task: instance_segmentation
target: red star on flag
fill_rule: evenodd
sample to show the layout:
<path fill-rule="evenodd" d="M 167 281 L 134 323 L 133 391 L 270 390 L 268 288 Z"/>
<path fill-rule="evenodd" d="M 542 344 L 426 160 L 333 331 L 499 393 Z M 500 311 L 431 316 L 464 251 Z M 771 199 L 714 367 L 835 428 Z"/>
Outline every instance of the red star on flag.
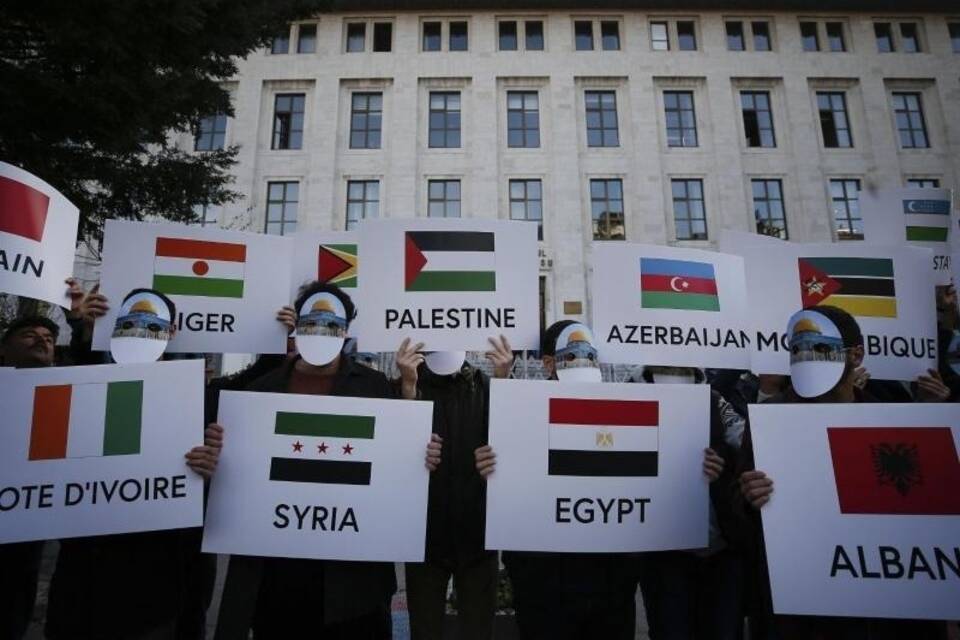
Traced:
<path fill-rule="evenodd" d="M 328 448 L 328 447 L 324 442 L 317 446 L 319 454 L 325 454 Z"/>
<path fill-rule="evenodd" d="M 345 455 L 351 455 L 354 448 L 348 443 L 347 445 L 343 446 L 343 450 Z"/>
<path fill-rule="evenodd" d="M 303 444 L 298 441 L 292 445 L 293 447 L 294 452 L 301 452 L 303 448 Z"/>

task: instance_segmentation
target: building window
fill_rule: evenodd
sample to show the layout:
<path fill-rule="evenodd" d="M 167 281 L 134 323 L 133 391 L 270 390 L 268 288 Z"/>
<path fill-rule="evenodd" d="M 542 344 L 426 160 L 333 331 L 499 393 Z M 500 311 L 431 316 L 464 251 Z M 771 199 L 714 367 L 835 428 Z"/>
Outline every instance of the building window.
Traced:
<path fill-rule="evenodd" d="M 316 49 L 316 42 L 317 24 L 301 24 L 298 29 L 297 52 L 301 54 L 315 53 Z"/>
<path fill-rule="evenodd" d="M 194 221 L 193 223 L 201 227 L 214 226 L 218 226 L 219 224 L 222 207 L 218 205 L 206 204 L 198 204 L 193 206 Z"/>
<path fill-rule="evenodd" d="M 897 93 L 892 94 L 893 105 L 900 142 L 902 148 L 925 148 L 929 147 L 928 139 L 922 110 L 921 97 L 919 93 Z"/>
<path fill-rule="evenodd" d="M 208 116 L 200 119 L 195 128 L 194 151 L 209 151 L 222 150 L 224 147 L 227 122 L 227 116 L 224 114 L 217 114 L 212 116 Z"/>
<path fill-rule="evenodd" d="M 948 24 L 949 35 L 951 40 L 953 54 L 954 53 L 960 53 L 960 22 L 952 22 Z"/>
<path fill-rule="evenodd" d="M 518 44 L 517 21 L 502 21 L 498 23 L 499 37 L 499 50 L 504 51 L 514 51 L 518 49 Z"/>
<path fill-rule="evenodd" d="M 892 28 L 890 23 L 874 23 L 874 29 L 878 52 L 883 53 L 891 52 L 895 51 L 895 46 L 893 36 Z"/>
<path fill-rule="evenodd" d="M 366 23 L 348 23 L 347 28 L 346 52 L 362 52 L 365 50 L 366 28 Z"/>
<path fill-rule="evenodd" d="M 272 149 L 301 149 L 304 125 L 304 114 L 305 94 L 278 94 L 275 98 L 274 120 L 272 144 Z"/>
<path fill-rule="evenodd" d="M 442 42 L 441 29 L 443 25 L 439 22 L 423 22 L 422 47 L 423 51 L 440 51 Z"/>
<path fill-rule="evenodd" d="M 900 23 L 901 42 L 903 51 L 907 53 L 917 53 L 922 51 L 917 23 Z"/>
<path fill-rule="evenodd" d="M 392 49 L 392 23 L 385 22 L 374 23 L 373 30 L 373 52 L 390 52 Z"/>
<path fill-rule="evenodd" d="M 543 22 L 538 20 L 519 21 L 510 20 L 498 22 L 498 48 L 502 51 L 514 51 L 520 49 L 520 25 L 523 24 L 524 40 L 524 49 L 528 51 L 542 51 L 544 47 L 544 41 Z"/>
<path fill-rule="evenodd" d="M 832 179 L 830 183 L 830 187 L 835 227 L 838 240 L 863 240 L 863 234 L 862 219 L 860 215 L 859 200 L 860 181 L 855 179 Z"/>
<path fill-rule="evenodd" d="M 727 49 L 731 51 L 744 51 L 745 47 L 743 29 L 743 22 L 726 22 L 725 28 L 726 26 Z"/>
<path fill-rule="evenodd" d="M 428 217 L 461 217 L 461 185 L 459 180 L 429 180 L 428 185 Z"/>
<path fill-rule="evenodd" d="M 676 237 L 677 240 L 708 240 L 703 192 L 702 179 L 673 179 L 671 183 Z"/>
<path fill-rule="evenodd" d="M 619 23 L 615 21 L 601 21 L 600 24 L 602 50 L 620 50 L 620 44 Z"/>
<path fill-rule="evenodd" d="M 830 52 L 844 52 L 847 50 L 845 41 L 844 30 L 844 26 L 842 22 L 826 22 L 825 27 Z"/>
<path fill-rule="evenodd" d="M 361 220 L 371 218 L 377 218 L 379 214 L 379 180 L 349 180 L 347 186 L 346 221 L 345 228 L 349 231 L 357 228 Z"/>
<path fill-rule="evenodd" d="M 678 49 L 681 51 L 692 51 L 697 50 L 697 43 L 695 29 L 695 25 L 693 21 L 679 21 L 676 23 L 678 42 Z"/>
<path fill-rule="evenodd" d="M 510 219 L 515 220 L 529 221 L 537 223 L 537 239 L 543 241 L 542 216 L 542 190 L 541 179 L 518 179 L 509 181 Z"/>
<path fill-rule="evenodd" d="M 353 93 L 352 100 L 350 144 L 350 149 L 379 149 L 381 145 L 382 111 L 382 93 Z"/>
<path fill-rule="evenodd" d="M 468 51 L 468 23 L 464 21 L 449 22 L 449 51 Z"/>
<path fill-rule="evenodd" d="M 589 147 L 619 147 L 618 122 L 617 118 L 616 95 L 615 91 L 585 91 L 585 107 L 587 130 L 587 141 Z"/>
<path fill-rule="evenodd" d="M 787 240 L 788 235 L 782 191 L 782 182 L 778 179 L 753 179 L 752 188 L 756 226 L 757 233 Z"/>
<path fill-rule="evenodd" d="M 540 51 L 544 50 L 544 29 L 542 21 L 525 21 L 525 49 L 529 51 Z"/>
<path fill-rule="evenodd" d="M 816 22 L 800 22 L 800 28 L 803 51 L 814 52 L 820 50 L 819 43 L 817 24 Z"/>
<path fill-rule="evenodd" d="M 741 91 L 741 102 L 746 143 L 748 147 L 756 147 L 771 148 L 776 147 L 776 142 L 770 102 L 770 93 L 765 91 Z"/>
<path fill-rule="evenodd" d="M 906 181 L 908 187 L 919 188 L 940 188 L 940 183 L 939 179 L 927 178 L 921 178 L 919 179 L 909 179 Z"/>
<path fill-rule="evenodd" d="M 621 179 L 592 179 L 590 183 L 591 203 L 591 211 L 594 240 L 626 240 L 622 183 Z"/>
<path fill-rule="evenodd" d="M 509 91 L 507 95 L 508 146 L 512 148 L 536 148 L 540 147 L 538 93 L 534 91 Z"/>
<path fill-rule="evenodd" d="M 665 116 L 668 147 L 698 147 L 697 133 L 693 93 L 688 91 L 664 91 Z"/>
<path fill-rule="evenodd" d="M 288 27 L 287 31 L 277 35 L 272 39 L 271 46 L 271 54 L 285 54 L 289 53 L 290 38 L 289 27 Z"/>
<path fill-rule="evenodd" d="M 650 28 L 652 49 L 656 51 L 665 51 L 669 50 L 669 44 L 668 23 L 664 22 L 650 22 Z"/>
<path fill-rule="evenodd" d="M 843 92 L 817 92 L 817 99 L 821 128 L 823 136 L 824 146 L 828 148 L 848 148 L 853 146 L 853 142 L 848 119 L 845 96 Z"/>
<path fill-rule="evenodd" d="M 459 92 L 431 92 L 429 98 L 429 148 L 459 148 L 461 144 L 461 105 Z"/>
<path fill-rule="evenodd" d="M 769 27 L 769 23 L 765 21 L 755 21 L 751 23 L 753 38 L 754 51 L 772 51 L 771 37 Z"/>
<path fill-rule="evenodd" d="M 591 51 L 594 49 L 593 34 L 593 25 L 592 21 L 574 21 L 575 43 L 575 48 L 579 51 Z"/>
<path fill-rule="evenodd" d="M 283 235 L 295 232 L 297 224 L 297 214 L 299 194 L 299 183 L 295 181 L 287 182 L 269 182 L 265 230 L 266 234 Z"/>

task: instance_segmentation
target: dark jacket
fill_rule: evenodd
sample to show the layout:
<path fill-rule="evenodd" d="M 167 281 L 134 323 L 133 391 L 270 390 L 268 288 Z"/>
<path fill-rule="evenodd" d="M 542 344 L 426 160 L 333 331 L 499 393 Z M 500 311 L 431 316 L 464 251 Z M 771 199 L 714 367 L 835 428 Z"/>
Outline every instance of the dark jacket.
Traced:
<path fill-rule="evenodd" d="M 324 625 L 353 619 L 387 608 L 396 589 L 396 581 L 393 563 L 357 562 L 253 557 L 231 555 L 216 631 L 216 639 L 245 639 L 255 619 L 275 621 L 278 630 L 290 621 L 279 618 L 279 606 L 290 607 L 292 599 L 303 604 L 300 619 L 309 623 L 317 634 Z M 394 396 L 391 385 L 382 373 L 354 363 L 349 358 L 341 358 L 340 368 L 335 378 L 331 395 L 374 398 L 389 398 Z M 251 391 L 286 393 L 294 362 L 290 361 L 255 381 L 247 388 Z"/>

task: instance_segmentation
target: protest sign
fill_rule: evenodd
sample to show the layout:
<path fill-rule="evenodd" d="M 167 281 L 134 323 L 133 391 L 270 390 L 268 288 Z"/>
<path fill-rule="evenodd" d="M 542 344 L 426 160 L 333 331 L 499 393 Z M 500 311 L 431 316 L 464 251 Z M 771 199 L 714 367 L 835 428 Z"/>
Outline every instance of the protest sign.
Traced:
<path fill-rule="evenodd" d="M 780 614 L 952 620 L 960 617 L 960 519 L 960 463 L 956 447 L 960 436 L 960 414 L 949 404 L 857 404 L 749 405 L 756 468 L 762 470 L 774 481 L 774 494 L 761 511 L 774 610 Z"/>
<path fill-rule="evenodd" d="M 492 380 L 490 404 L 490 443 L 497 456 L 496 470 L 487 479 L 486 549 L 570 552 L 625 552 L 706 547 L 708 528 L 708 482 L 702 471 L 703 451 L 709 441 L 710 389 L 705 385 L 665 385 Z"/>
<path fill-rule="evenodd" d="M 279 236 L 238 232 L 184 225 L 139 223 L 108 220 L 105 226 L 101 291 L 112 302 L 110 312 L 95 323 L 94 349 L 107 351 L 122 297 L 135 288 L 152 288 L 170 297 L 177 306 L 176 333 L 165 350 L 169 353 L 284 353 L 286 349 L 286 330 L 276 319 L 276 311 L 288 303 L 292 240 Z"/>
<path fill-rule="evenodd" d="M 217 472 L 211 485 L 203 543 L 203 551 L 247 555 L 370 561 L 422 561 L 424 557 L 428 476 L 423 459 L 432 424 L 432 403 L 425 402 L 250 392 L 225 392 L 221 395 L 218 420 L 227 430 Z"/>
<path fill-rule="evenodd" d="M 4 428 L 0 430 L 0 543 L 191 527 L 202 525 L 203 480 L 185 466 L 184 455 L 193 447 L 203 444 L 203 360 L 142 364 L 22 369 L 3 373 Z"/>
<path fill-rule="evenodd" d="M 0 292 L 42 300 L 65 307 L 70 307 L 64 281 L 72 276 L 79 214 L 77 207 L 51 186 L 36 176 L 4 162 L 0 162 Z"/>
<path fill-rule="evenodd" d="M 293 236 L 294 246 L 290 299 L 294 301 L 300 287 L 313 281 L 317 281 L 335 284 L 353 297 L 358 284 L 358 233 L 351 231 L 300 231 Z"/>
<path fill-rule="evenodd" d="M 593 243 L 593 327 L 601 362 L 745 369 L 749 367 L 749 339 L 746 320 L 746 296 L 742 257 L 703 250 L 623 243 Z"/>
<path fill-rule="evenodd" d="M 363 266 L 362 282 L 358 292 L 358 308 L 362 310 L 351 330 L 362 351 L 394 351 L 404 338 L 424 342 L 429 351 L 488 350 L 490 336 L 505 335 L 514 349 L 536 349 L 539 341 L 538 270 L 536 226 L 524 222 L 484 219 L 420 219 L 367 220 L 360 229 L 360 259 Z"/>

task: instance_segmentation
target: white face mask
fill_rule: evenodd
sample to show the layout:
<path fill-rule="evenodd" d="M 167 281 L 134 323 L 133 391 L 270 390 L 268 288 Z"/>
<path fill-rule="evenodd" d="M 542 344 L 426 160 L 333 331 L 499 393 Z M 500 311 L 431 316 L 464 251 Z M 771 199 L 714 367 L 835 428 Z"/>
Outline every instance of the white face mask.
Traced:
<path fill-rule="evenodd" d="M 805 398 L 815 398 L 832 390 L 841 380 L 846 367 L 846 354 L 839 331 L 833 322 L 821 313 L 811 309 L 798 312 L 792 316 L 788 324 L 791 385 L 798 395 Z"/>
<path fill-rule="evenodd" d="M 310 296 L 302 305 L 299 311 L 295 341 L 298 352 L 305 361 L 316 366 L 322 366 L 330 363 L 338 356 L 344 347 L 347 322 L 343 303 L 331 293 L 323 292 Z"/>
<path fill-rule="evenodd" d="M 171 315 L 167 301 L 155 292 L 145 291 L 131 295 L 122 303 L 110 341 L 110 351 L 114 361 L 121 364 L 156 362 L 163 354 L 172 336 Z"/>
<path fill-rule="evenodd" d="M 566 382 L 602 382 L 602 374 L 600 368 L 596 367 L 572 367 L 570 368 L 557 369 L 556 373 L 558 380 Z"/>
<path fill-rule="evenodd" d="M 438 375 L 451 375 L 459 371 L 462 367 L 465 361 L 466 351 L 435 351 L 425 355 L 425 364 L 432 372 Z"/>
<path fill-rule="evenodd" d="M 574 323 L 563 329 L 557 339 L 554 358 L 557 378 L 562 381 L 585 382 L 602 382 L 602 376 L 596 350 L 592 345 L 593 335 L 589 328 L 580 323 Z"/>
<path fill-rule="evenodd" d="M 696 375 L 682 375 L 658 373 L 653 373 L 652 377 L 654 384 L 696 384 Z"/>

